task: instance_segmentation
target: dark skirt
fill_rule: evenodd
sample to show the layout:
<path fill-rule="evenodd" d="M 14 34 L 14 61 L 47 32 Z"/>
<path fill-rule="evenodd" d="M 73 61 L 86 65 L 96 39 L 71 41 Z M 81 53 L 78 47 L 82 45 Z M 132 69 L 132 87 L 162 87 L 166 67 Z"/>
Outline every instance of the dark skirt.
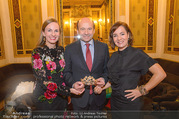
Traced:
<path fill-rule="evenodd" d="M 42 94 L 43 96 L 45 91 L 39 86 L 37 84 L 36 87 L 33 92 L 33 100 L 35 105 L 35 109 L 38 110 L 50 110 L 48 111 L 57 110 L 63 110 L 67 109 L 68 105 L 67 97 L 66 96 L 58 95 L 54 98 L 52 103 L 50 105 L 48 101 L 49 100 L 42 101 L 42 102 L 38 99 Z"/>
<path fill-rule="evenodd" d="M 134 101 L 133 102 L 124 100 L 120 100 L 121 98 L 121 96 L 116 95 L 112 94 L 111 97 L 111 109 L 112 119 L 140 119 L 141 117 L 140 111 L 142 106 L 142 101 L 141 103 L 140 99 L 138 99 Z"/>

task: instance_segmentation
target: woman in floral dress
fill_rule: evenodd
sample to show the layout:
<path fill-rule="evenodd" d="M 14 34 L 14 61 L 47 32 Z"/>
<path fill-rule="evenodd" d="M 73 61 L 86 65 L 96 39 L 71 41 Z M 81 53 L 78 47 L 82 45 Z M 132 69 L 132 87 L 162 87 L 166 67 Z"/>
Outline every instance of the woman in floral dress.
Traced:
<path fill-rule="evenodd" d="M 81 94 L 84 90 L 80 92 L 72 88 L 67 87 L 63 79 L 63 72 L 65 65 L 64 56 L 63 58 L 64 49 L 62 46 L 58 46 L 60 34 L 60 27 L 56 19 L 52 18 L 51 19 L 47 19 L 43 24 L 40 38 L 36 48 L 32 51 L 32 65 L 34 76 L 36 77 L 36 81 L 34 91 L 33 93 L 35 106 L 36 106 L 36 110 L 64 110 L 67 108 L 68 104 L 67 97 L 70 96 L 70 92 L 77 95 Z"/>

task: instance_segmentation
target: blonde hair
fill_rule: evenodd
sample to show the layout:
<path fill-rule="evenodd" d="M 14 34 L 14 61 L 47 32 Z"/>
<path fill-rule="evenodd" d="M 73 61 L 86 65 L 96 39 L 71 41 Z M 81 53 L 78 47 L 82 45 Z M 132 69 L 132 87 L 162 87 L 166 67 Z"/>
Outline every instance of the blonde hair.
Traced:
<path fill-rule="evenodd" d="M 61 30 L 60 26 L 58 22 L 55 18 L 50 18 L 46 20 L 45 20 L 43 24 L 42 23 L 42 27 L 39 40 L 36 46 L 37 47 L 43 47 L 45 45 L 46 39 L 43 35 L 43 33 L 41 32 L 45 32 L 45 29 L 47 25 L 53 22 L 57 23 L 59 26 L 59 32 L 61 32 Z M 58 45 L 59 43 L 59 39 L 56 44 Z"/>

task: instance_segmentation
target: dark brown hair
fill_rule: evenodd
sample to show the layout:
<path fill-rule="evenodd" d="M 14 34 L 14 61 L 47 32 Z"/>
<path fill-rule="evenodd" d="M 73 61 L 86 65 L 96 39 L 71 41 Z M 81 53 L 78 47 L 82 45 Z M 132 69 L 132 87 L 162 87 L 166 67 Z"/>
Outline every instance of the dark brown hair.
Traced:
<path fill-rule="evenodd" d="M 131 47 L 133 43 L 133 35 L 128 25 L 124 22 L 119 21 L 114 24 L 113 25 L 110 30 L 109 37 L 109 41 L 111 45 L 111 48 L 114 49 L 115 48 L 115 44 L 113 38 L 113 34 L 116 30 L 118 27 L 123 26 L 125 29 L 128 34 L 129 32 L 129 38 L 128 43 Z"/>

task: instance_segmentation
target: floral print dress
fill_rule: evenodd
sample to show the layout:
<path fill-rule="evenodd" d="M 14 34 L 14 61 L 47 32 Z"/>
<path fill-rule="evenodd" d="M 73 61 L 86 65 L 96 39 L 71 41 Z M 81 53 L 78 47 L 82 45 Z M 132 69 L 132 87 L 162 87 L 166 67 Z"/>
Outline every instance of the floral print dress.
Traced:
<path fill-rule="evenodd" d="M 71 95 L 70 94 L 70 88 L 65 86 L 65 83 L 63 79 L 63 71 L 65 66 L 64 55 L 64 48 L 60 46 L 56 46 L 58 47 L 54 49 L 50 49 L 46 46 L 42 47 L 35 48 L 32 52 L 32 67 L 35 78 L 36 76 L 36 80 L 35 87 L 33 93 L 34 98 L 34 102 L 37 110 L 64 110 L 66 109 L 68 105 L 67 100 L 67 96 Z"/>

